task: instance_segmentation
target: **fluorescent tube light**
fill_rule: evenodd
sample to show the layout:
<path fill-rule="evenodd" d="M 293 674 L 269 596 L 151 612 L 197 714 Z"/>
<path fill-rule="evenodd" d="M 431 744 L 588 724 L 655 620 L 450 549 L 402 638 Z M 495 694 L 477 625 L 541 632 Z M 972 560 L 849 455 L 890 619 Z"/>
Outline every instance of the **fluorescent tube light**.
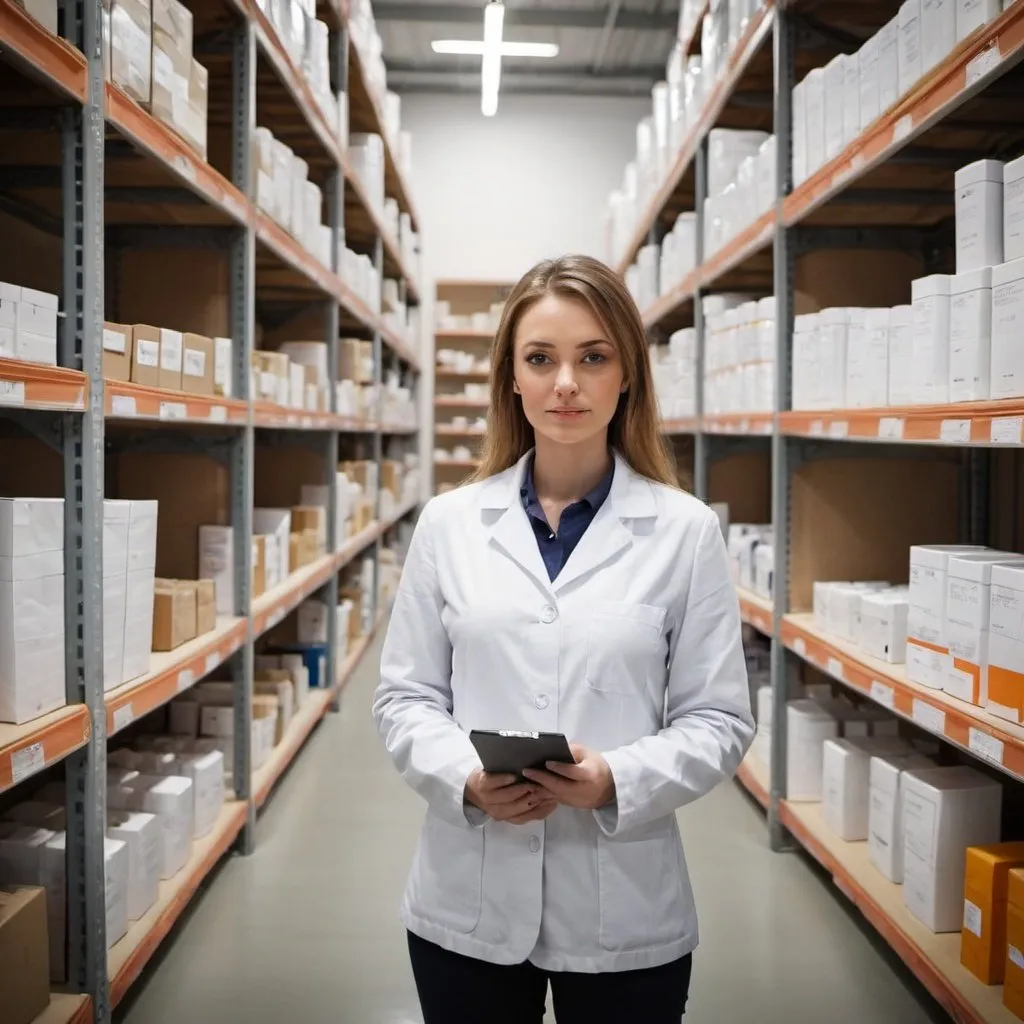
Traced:
<path fill-rule="evenodd" d="M 501 71 L 501 51 L 504 11 L 504 7 L 500 0 L 490 0 L 484 9 L 484 34 L 481 76 L 482 80 L 482 92 L 481 109 L 484 116 L 494 116 L 497 110 Z"/>
<path fill-rule="evenodd" d="M 558 44 L 551 43 L 509 42 L 501 43 L 501 57 L 546 58 L 555 58 L 559 52 Z M 434 40 L 431 44 L 434 53 L 449 55 L 483 56 L 484 52 L 484 44 L 482 40 Z"/>

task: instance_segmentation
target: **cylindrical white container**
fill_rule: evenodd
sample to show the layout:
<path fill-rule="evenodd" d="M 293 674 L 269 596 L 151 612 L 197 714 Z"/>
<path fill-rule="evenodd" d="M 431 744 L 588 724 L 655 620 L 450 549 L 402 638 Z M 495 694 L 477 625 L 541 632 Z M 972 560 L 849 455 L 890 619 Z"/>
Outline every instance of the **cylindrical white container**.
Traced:
<path fill-rule="evenodd" d="M 959 169 L 955 176 L 956 268 L 958 273 L 1000 265 L 1003 261 L 1003 190 L 1004 168 L 1000 161 L 980 160 Z"/>
<path fill-rule="evenodd" d="M 961 402 L 988 400 L 990 391 L 990 366 L 992 311 L 992 269 L 987 267 L 953 276 L 951 280 L 949 381 L 949 402 Z"/>
<path fill-rule="evenodd" d="M 902 406 L 914 404 L 914 350 L 913 311 L 911 305 L 900 305 L 890 309 L 889 344 L 888 404 L 892 406 Z"/>
<path fill-rule="evenodd" d="M 1024 258 L 992 268 L 991 392 L 990 397 L 996 399 L 1024 396 L 1024 276 Z"/>
<path fill-rule="evenodd" d="M 949 400 L 949 353 L 950 275 L 935 274 L 912 282 L 912 302 L 914 317 L 913 359 L 916 378 L 914 404 L 946 404 Z"/>
<path fill-rule="evenodd" d="M 1003 165 L 1003 233 L 1004 261 L 1009 262 L 1024 257 L 1024 156 Z"/>

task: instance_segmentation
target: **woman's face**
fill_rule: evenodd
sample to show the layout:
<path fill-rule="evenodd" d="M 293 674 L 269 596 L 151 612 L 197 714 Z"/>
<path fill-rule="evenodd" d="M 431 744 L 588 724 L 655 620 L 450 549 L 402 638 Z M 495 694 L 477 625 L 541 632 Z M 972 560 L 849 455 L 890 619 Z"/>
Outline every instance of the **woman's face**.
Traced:
<path fill-rule="evenodd" d="M 514 387 L 521 397 L 524 413 L 537 435 L 562 444 L 578 444 L 600 436 L 603 442 L 623 389 L 624 371 L 618 351 L 601 324 L 584 302 L 548 293 L 528 309 L 520 318 L 514 340 Z"/>

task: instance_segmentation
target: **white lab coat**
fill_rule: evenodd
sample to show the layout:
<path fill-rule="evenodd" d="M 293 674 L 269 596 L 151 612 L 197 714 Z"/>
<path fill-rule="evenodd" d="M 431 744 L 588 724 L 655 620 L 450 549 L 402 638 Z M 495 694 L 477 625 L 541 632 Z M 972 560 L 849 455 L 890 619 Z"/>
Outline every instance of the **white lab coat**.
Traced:
<path fill-rule="evenodd" d="M 698 939 L 695 908 L 674 812 L 733 774 L 754 735 L 738 612 L 717 515 L 692 496 L 640 477 L 617 456 L 611 491 L 556 580 L 551 583 L 519 495 L 527 458 L 505 472 L 428 501 L 411 542 L 384 647 L 373 716 L 402 777 L 427 801 L 427 815 L 402 904 L 402 921 L 414 933 L 449 950 L 501 965 L 530 960 L 543 969 L 588 972 L 628 970 L 662 965 L 693 951 Z M 463 800 L 466 779 L 481 763 L 466 734 L 473 728 L 564 732 L 569 739 L 604 753 L 615 779 L 616 799 L 596 812 L 559 807 L 546 821 L 517 826 L 491 820 Z"/>

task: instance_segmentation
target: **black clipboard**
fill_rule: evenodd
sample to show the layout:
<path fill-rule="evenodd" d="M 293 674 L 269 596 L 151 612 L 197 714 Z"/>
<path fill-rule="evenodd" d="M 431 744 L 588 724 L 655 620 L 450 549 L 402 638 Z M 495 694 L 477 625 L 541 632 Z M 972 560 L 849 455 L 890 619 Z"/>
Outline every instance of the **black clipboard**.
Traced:
<path fill-rule="evenodd" d="M 484 770 L 489 773 L 509 773 L 521 778 L 524 769 L 545 769 L 548 760 L 571 765 L 576 763 L 564 734 L 537 732 L 473 730 L 468 734 L 481 760 Z"/>

